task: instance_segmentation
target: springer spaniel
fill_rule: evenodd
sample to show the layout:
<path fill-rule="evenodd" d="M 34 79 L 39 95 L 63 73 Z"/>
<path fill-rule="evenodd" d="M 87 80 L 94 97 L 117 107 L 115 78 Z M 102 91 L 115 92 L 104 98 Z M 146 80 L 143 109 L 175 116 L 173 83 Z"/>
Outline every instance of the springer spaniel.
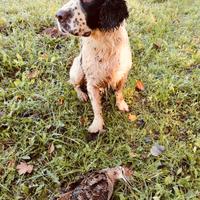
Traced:
<path fill-rule="evenodd" d="M 88 130 L 89 132 L 93 133 L 98 132 L 103 130 L 104 122 L 102 114 L 101 97 L 101 88 L 111 87 L 115 90 L 116 98 L 116 105 L 120 111 L 129 111 L 128 105 L 124 100 L 122 92 L 127 76 L 132 64 L 131 52 L 127 32 L 125 28 L 125 20 L 128 16 L 128 9 L 125 0 L 71 0 L 63 6 L 56 14 L 57 22 L 59 30 L 64 34 L 69 33 L 76 36 L 81 36 L 82 41 L 82 45 L 80 53 L 74 60 L 73 64 L 70 70 L 70 82 L 74 87 L 80 100 L 87 101 L 88 97 L 86 93 L 82 89 L 83 84 L 86 84 L 89 97 L 90 98 L 94 114 L 94 119 Z"/>

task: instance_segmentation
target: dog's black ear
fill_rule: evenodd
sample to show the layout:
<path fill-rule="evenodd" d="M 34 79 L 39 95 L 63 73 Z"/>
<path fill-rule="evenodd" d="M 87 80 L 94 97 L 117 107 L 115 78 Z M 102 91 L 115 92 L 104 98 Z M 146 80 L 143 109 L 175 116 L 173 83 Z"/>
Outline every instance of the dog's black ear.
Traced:
<path fill-rule="evenodd" d="M 123 21 L 125 19 L 128 17 L 128 9 L 125 0 L 104 0 L 106 1 L 102 4 L 99 15 L 99 27 L 100 25 L 99 29 L 105 31 L 113 30 L 114 29 L 120 26 L 120 25 Z"/>

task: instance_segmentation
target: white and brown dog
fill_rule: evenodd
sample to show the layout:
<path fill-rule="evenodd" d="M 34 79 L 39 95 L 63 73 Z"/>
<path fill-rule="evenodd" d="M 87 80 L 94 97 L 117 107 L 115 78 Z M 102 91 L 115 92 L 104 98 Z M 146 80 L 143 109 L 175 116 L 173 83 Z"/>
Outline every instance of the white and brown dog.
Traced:
<path fill-rule="evenodd" d="M 56 14 L 59 30 L 64 34 L 69 33 L 73 35 L 82 37 L 82 47 L 79 56 L 76 57 L 70 70 L 70 83 L 73 84 L 79 98 L 85 102 L 87 99 L 87 94 L 82 91 L 82 85 L 86 83 L 87 89 L 94 113 L 94 119 L 88 130 L 92 133 L 103 130 L 104 122 L 102 115 L 101 96 L 100 89 L 111 86 L 115 90 L 117 107 L 122 111 L 128 111 L 128 105 L 124 100 L 122 92 L 127 76 L 132 64 L 131 53 L 128 37 L 124 21 L 128 16 L 128 9 L 124 0 L 71 0 L 63 6 Z"/>

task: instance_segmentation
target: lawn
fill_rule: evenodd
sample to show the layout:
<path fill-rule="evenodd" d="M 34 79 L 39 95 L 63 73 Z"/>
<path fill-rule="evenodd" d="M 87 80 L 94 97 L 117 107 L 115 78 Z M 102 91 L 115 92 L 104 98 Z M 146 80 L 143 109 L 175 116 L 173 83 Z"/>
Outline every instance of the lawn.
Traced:
<path fill-rule="evenodd" d="M 52 199 L 60 194 L 61 190 L 70 182 L 91 169 L 100 169 L 120 165 L 130 166 L 134 171 L 132 180 L 133 188 L 128 190 L 122 182 L 117 183 L 112 200 L 190 200 L 200 199 L 200 10 L 200 0 L 129 0 L 130 16 L 127 22 L 127 26 L 133 55 L 133 64 L 124 93 L 126 100 L 130 107 L 130 114 L 137 116 L 136 120 L 129 121 L 128 114 L 121 113 L 116 109 L 114 94 L 110 91 L 103 101 L 106 132 L 99 135 L 96 140 L 89 142 L 87 128 L 92 120 L 93 114 L 90 103 L 83 103 L 78 100 L 72 86 L 68 84 L 69 69 L 74 57 L 79 53 L 79 40 L 74 36 L 53 38 L 41 33 L 44 29 L 55 25 L 55 12 L 62 4 L 64 0 L 0 0 L 0 178 L 0 200 L 39 200 Z M 21 161 L 33 166 L 33 171 L 29 174 L 19 175 L 16 167 Z M 165 151 L 158 156 L 150 155 L 150 149 L 155 142 L 165 147 Z M 145 87 L 145 91 L 135 91 L 136 80 L 141 80 Z"/>

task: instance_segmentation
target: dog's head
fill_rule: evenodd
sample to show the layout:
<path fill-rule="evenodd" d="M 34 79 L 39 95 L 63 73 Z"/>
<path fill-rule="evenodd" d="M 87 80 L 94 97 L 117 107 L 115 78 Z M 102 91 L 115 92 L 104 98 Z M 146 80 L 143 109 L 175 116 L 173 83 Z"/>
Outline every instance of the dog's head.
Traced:
<path fill-rule="evenodd" d="M 66 4 L 57 12 L 56 16 L 59 28 L 62 33 L 70 33 L 77 36 L 89 36 L 93 30 L 98 29 L 102 31 L 110 31 L 115 29 L 119 27 L 122 22 L 128 17 L 128 11 L 125 0 L 71 0 Z"/>

